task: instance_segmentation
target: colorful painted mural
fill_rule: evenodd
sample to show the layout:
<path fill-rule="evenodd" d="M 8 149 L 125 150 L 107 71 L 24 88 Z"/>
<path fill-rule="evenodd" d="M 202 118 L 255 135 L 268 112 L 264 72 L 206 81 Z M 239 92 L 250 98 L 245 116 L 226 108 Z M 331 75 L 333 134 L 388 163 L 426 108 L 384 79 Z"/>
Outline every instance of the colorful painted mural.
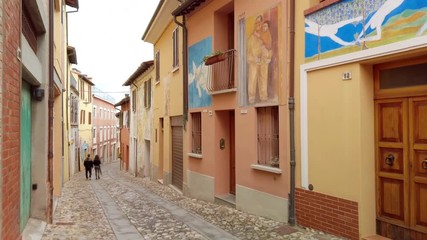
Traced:
<path fill-rule="evenodd" d="M 276 6 L 246 19 L 246 52 L 247 74 L 247 105 L 264 104 L 278 104 L 278 98 L 279 56 L 279 23 L 279 7 Z"/>
<path fill-rule="evenodd" d="M 307 61 L 312 61 L 331 57 L 375 47 L 420 36 L 427 34 L 427 1 L 423 0 L 343 0 L 338 3 L 307 16 L 305 20 L 305 56 Z"/>
<path fill-rule="evenodd" d="M 207 87 L 207 79 L 208 68 L 204 65 L 203 56 L 211 54 L 212 50 L 212 37 L 208 37 L 200 41 L 189 47 L 188 67 L 189 77 L 188 75 L 189 83 L 188 81 L 189 107 L 190 109 L 211 106 L 212 104 L 212 97 L 208 94 Z"/>

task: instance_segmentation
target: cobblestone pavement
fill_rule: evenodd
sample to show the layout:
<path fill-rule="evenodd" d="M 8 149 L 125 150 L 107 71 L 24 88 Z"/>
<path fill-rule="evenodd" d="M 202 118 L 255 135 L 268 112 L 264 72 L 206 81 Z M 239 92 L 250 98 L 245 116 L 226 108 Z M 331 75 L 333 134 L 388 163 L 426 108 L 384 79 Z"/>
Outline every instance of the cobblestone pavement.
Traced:
<path fill-rule="evenodd" d="M 316 231 L 297 227 L 291 227 L 286 224 L 246 213 L 227 206 L 207 202 L 186 197 L 169 187 L 146 179 L 132 177 L 128 174 L 120 171 L 118 161 L 104 166 L 102 178 L 96 181 L 92 175 L 92 180 L 86 180 L 83 172 L 77 173 L 64 187 L 53 217 L 53 223 L 46 226 L 42 239 L 46 240 L 55 239 L 133 239 L 252 239 L 295 239 L 308 240 L 312 239 L 327 240 L 339 240 L 339 238 Z"/>

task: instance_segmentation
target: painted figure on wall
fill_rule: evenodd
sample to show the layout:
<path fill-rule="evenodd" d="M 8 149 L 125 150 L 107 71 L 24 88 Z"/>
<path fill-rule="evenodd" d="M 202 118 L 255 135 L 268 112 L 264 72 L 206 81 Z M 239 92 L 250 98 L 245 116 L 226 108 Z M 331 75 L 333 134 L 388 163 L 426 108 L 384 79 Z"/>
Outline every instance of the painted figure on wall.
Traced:
<path fill-rule="evenodd" d="M 273 104 L 277 103 L 278 63 L 278 8 L 276 7 L 252 17 L 248 18 L 246 22 L 246 47 L 247 77 L 247 99 L 249 105 L 269 103 Z"/>
<path fill-rule="evenodd" d="M 208 92 L 207 88 L 208 72 L 208 68 L 204 65 L 203 61 L 203 57 L 210 54 L 212 51 L 212 37 L 208 37 L 200 41 L 189 47 L 188 70 L 189 74 L 188 78 L 189 80 L 188 84 L 189 92 L 188 90 L 189 98 L 189 108 L 197 108 L 211 106 L 212 104 L 212 99 Z"/>
<path fill-rule="evenodd" d="M 331 57 L 375 47 L 420 36 L 425 35 L 427 27 L 427 1 L 423 0 L 373 0 L 369 1 L 359 0 L 342 0 L 342 1 L 329 7 L 316 12 L 306 17 L 305 22 L 305 35 L 306 41 L 305 54 L 307 61 Z"/>

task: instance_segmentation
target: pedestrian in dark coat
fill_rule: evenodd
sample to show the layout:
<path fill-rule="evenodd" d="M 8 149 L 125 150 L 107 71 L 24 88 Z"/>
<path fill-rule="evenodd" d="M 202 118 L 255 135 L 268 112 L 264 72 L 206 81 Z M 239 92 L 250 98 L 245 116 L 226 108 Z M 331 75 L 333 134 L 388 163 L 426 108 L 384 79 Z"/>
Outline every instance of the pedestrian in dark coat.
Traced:
<path fill-rule="evenodd" d="M 84 165 L 85 169 L 86 179 L 91 179 L 92 170 L 93 166 L 93 162 L 91 158 L 90 159 L 90 155 L 89 153 L 86 159 L 85 158 Z"/>
<path fill-rule="evenodd" d="M 95 173 L 96 179 L 100 179 L 101 169 L 100 164 L 101 166 L 101 162 L 100 159 L 98 155 L 97 156 L 96 154 L 93 162 L 95 169 Z"/>

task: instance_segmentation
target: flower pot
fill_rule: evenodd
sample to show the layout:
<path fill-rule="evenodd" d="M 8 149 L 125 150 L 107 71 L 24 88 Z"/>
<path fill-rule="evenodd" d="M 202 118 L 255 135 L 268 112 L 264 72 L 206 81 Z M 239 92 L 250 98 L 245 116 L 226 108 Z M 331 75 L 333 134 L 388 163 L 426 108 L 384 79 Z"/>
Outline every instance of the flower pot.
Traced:
<path fill-rule="evenodd" d="M 215 55 L 210 57 L 206 59 L 205 64 L 206 65 L 211 65 L 218 62 L 225 60 L 225 55 L 223 54 L 219 55 Z"/>

